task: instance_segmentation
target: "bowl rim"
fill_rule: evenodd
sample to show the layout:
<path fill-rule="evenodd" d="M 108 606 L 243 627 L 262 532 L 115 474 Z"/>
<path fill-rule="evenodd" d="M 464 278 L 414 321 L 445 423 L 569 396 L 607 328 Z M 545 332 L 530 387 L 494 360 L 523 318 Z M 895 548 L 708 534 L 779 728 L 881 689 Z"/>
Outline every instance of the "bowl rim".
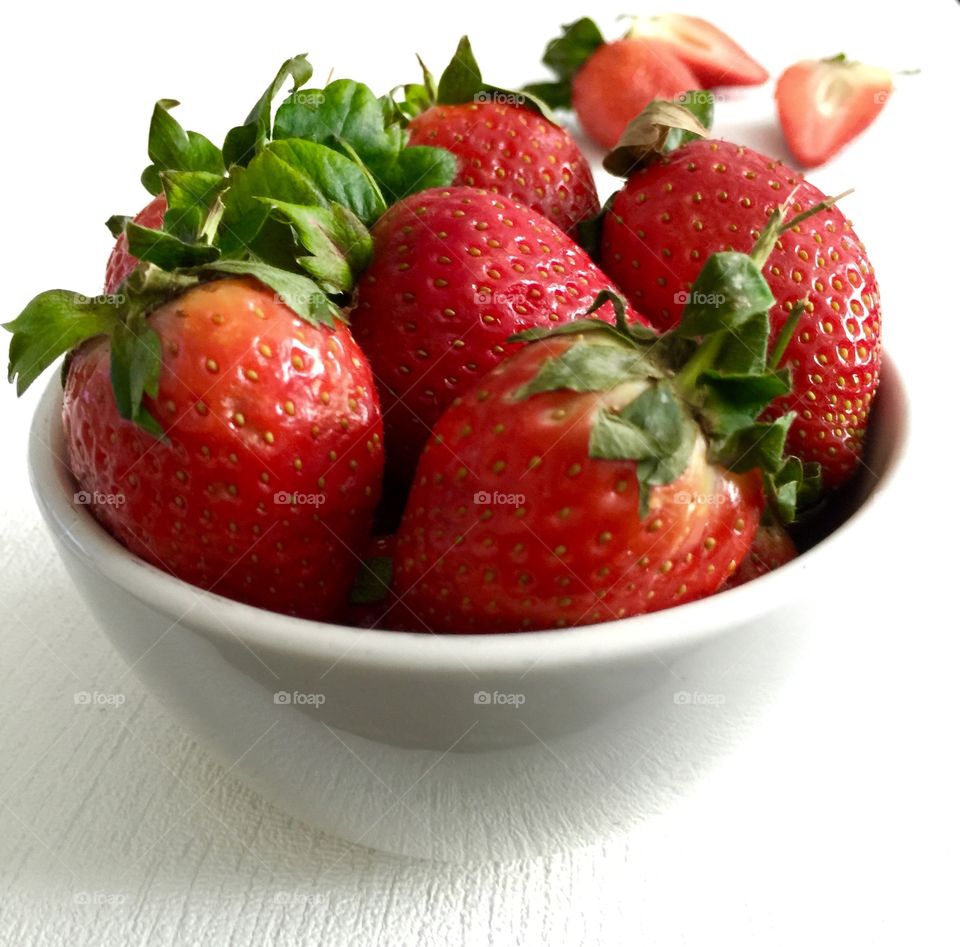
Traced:
<path fill-rule="evenodd" d="M 651 613 L 587 626 L 500 634 L 407 632 L 362 628 L 287 616 L 201 590 L 138 558 L 102 528 L 90 512 L 72 501 L 77 486 L 63 458 L 62 391 L 58 373 L 50 379 L 37 406 L 30 429 L 29 468 L 32 487 L 43 516 L 56 541 L 67 546 L 97 572 L 144 603 L 171 618 L 171 630 L 182 622 L 215 640 L 237 640 L 253 651 L 283 651 L 309 660 L 359 663 L 414 671 L 433 670 L 477 673 L 537 666 L 559 667 L 621 658 L 641 652 L 656 652 L 699 643 L 773 611 L 796 598 L 788 590 L 796 581 L 813 582 L 817 574 L 839 561 L 860 533 L 864 519 L 888 501 L 889 488 L 901 469 L 911 426 L 902 377 L 884 351 L 882 398 L 895 438 L 884 454 L 883 471 L 856 510 L 830 534 L 790 563 L 747 584 L 707 598 Z"/>

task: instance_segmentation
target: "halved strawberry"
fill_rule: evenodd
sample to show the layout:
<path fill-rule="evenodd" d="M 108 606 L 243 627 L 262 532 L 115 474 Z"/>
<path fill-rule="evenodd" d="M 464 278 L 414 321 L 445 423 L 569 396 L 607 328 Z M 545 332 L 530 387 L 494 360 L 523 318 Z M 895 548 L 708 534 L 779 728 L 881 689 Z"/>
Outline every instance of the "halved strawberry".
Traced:
<path fill-rule="evenodd" d="M 824 163 L 871 124 L 884 106 L 892 90 L 892 76 L 888 70 L 848 60 L 841 54 L 826 60 L 806 60 L 790 66 L 778 79 L 775 95 L 781 125 L 789 148 L 800 164 L 807 167 L 815 167 Z"/>
<path fill-rule="evenodd" d="M 698 17 L 671 13 L 656 16 L 632 18 L 627 37 L 634 39 L 656 39 L 669 45 L 675 55 L 691 69 L 703 88 L 713 88 L 719 86 L 746 86 L 763 84 L 769 77 L 768 71 L 740 47 L 732 38 L 710 22 Z"/>

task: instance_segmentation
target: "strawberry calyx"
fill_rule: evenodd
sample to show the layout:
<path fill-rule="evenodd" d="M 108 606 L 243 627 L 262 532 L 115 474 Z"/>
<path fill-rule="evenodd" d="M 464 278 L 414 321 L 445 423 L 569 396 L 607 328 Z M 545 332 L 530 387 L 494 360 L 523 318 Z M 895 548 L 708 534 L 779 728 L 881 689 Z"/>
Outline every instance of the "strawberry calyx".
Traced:
<path fill-rule="evenodd" d="M 469 103 L 497 103 L 528 108 L 555 124 L 559 124 L 548 104 L 531 89 L 515 90 L 492 85 L 484 81 L 468 37 L 463 35 L 453 56 L 437 82 L 419 55 L 417 58 L 423 74 L 423 81 L 398 87 L 391 95 L 397 115 L 405 123 L 435 105 L 455 105 Z M 403 93 L 402 99 L 394 95 L 401 89 Z"/>
<path fill-rule="evenodd" d="M 611 174 L 626 177 L 690 141 L 708 137 L 713 118 L 714 100 L 713 94 L 705 90 L 691 90 L 681 94 L 673 101 L 653 100 L 628 124 L 616 146 L 604 157 L 603 166 Z"/>
<path fill-rule="evenodd" d="M 799 302 L 780 336 L 771 343 L 769 311 L 776 301 L 761 271 L 778 234 L 794 222 L 787 220 L 789 201 L 772 212 L 751 254 L 727 251 L 711 255 L 687 296 L 682 319 L 677 328 L 659 336 L 646 327 L 626 323 L 624 302 L 608 291 L 600 294 L 590 312 L 610 300 L 618 313 L 614 325 L 590 318 L 552 329 L 533 329 L 519 334 L 514 340 L 532 342 L 561 335 L 576 336 L 572 344 L 543 362 L 536 376 L 515 393 L 522 400 L 550 390 L 607 391 L 631 383 L 637 392 L 624 407 L 598 409 L 590 437 L 590 457 L 635 461 L 640 495 L 640 515 L 645 517 L 651 487 L 672 483 L 687 469 L 699 431 L 706 440 L 709 460 L 736 473 L 761 470 L 770 511 L 782 522 L 792 522 L 798 509 L 814 504 L 820 489 L 820 467 L 783 454 L 787 433 L 795 415 L 790 412 L 769 423 L 756 420 L 769 404 L 792 389 L 790 369 L 778 366 L 804 304 Z M 815 212 L 833 204 L 829 198 Z"/>
<path fill-rule="evenodd" d="M 663 155 L 668 154 L 690 141 L 708 136 L 714 117 L 714 98 L 711 92 L 704 90 L 687 90 L 673 101 L 653 100 L 625 129 L 617 145 L 605 157 L 603 165 L 606 170 L 615 175 L 626 177 Z M 595 261 L 599 261 L 603 221 L 616 197 L 615 192 L 607 200 L 597 215 L 581 222 L 577 228 L 578 241 Z"/>
<path fill-rule="evenodd" d="M 556 77 L 554 81 L 531 83 L 524 87 L 523 91 L 534 95 L 551 107 L 570 109 L 572 105 L 572 80 L 576 73 L 606 40 L 595 22 L 588 17 L 583 17 L 562 27 L 562 33 L 548 43 L 541 61 Z"/>
<path fill-rule="evenodd" d="M 160 228 L 145 227 L 126 217 L 114 216 L 106 223 L 114 236 L 125 235 L 138 266 L 114 294 L 94 297 L 59 289 L 39 294 L 6 328 L 13 333 L 8 373 L 21 395 L 47 366 L 89 339 L 107 335 L 111 344 L 111 376 L 119 413 L 158 437 L 163 431 L 144 406 L 143 397 L 155 395 L 161 367 L 160 343 L 145 317 L 161 303 L 198 282 L 230 276 L 250 276 L 273 290 L 291 310 L 308 323 L 332 326 L 350 304 L 357 277 L 370 261 L 373 242 L 367 229 L 392 203 L 416 191 L 452 183 L 457 162 L 446 149 L 407 146 L 408 136 L 384 100 L 362 84 L 343 78 L 319 90 L 303 90 L 313 70 L 302 54 L 286 61 L 242 124 L 230 130 L 221 150 L 197 132 L 184 130 L 170 112 L 177 102 L 166 98 L 155 104 L 148 139 L 149 164 L 140 179 L 151 194 L 163 193 L 167 207 Z M 273 102 L 289 78 L 293 87 L 273 116 Z"/>

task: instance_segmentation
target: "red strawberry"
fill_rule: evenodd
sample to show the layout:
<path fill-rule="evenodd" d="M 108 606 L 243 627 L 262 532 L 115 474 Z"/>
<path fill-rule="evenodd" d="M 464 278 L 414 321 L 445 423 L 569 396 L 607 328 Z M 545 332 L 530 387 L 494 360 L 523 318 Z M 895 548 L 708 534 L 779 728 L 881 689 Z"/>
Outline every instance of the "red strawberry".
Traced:
<path fill-rule="evenodd" d="M 795 544 L 785 529 L 778 524 L 761 524 L 758 528 L 749 551 L 736 572 L 727 583 L 727 587 L 737 587 L 776 569 L 797 557 L 798 553 Z"/>
<path fill-rule="evenodd" d="M 105 338 L 89 341 L 73 354 L 65 388 L 63 416 L 69 463 L 80 489 L 94 499 L 90 511 L 139 557 L 191 583 L 251 604 L 312 618 L 332 618 L 345 599 L 367 537 L 379 492 L 383 458 L 380 414 L 369 367 L 345 325 L 315 327 L 298 318 L 273 292 L 250 278 L 230 278 L 198 285 L 157 308 L 145 321 L 159 339 L 162 362 L 155 394 L 144 398 L 144 405 L 163 433 L 163 441 L 120 416 L 111 379 L 110 346 Z"/>
<path fill-rule="evenodd" d="M 506 342 L 513 333 L 533 326 L 548 326 L 572 321 L 586 312 L 600 291 L 612 286 L 583 250 L 541 215 L 504 197 L 468 187 L 424 191 L 391 207 L 373 228 L 374 258 L 361 280 L 352 323 L 356 337 L 371 362 L 383 402 L 390 464 L 409 478 L 427 434 L 446 406 L 515 348 Z M 612 319 L 609 304 L 602 310 Z"/>
<path fill-rule="evenodd" d="M 593 319 L 524 335 L 536 340 L 501 363 L 443 414 L 423 452 L 397 538 L 396 589 L 413 611 L 439 632 L 498 632 L 587 624 L 656 610 L 713 594 L 735 572 L 748 551 L 764 508 L 764 489 L 786 517 L 808 477 L 796 457 L 783 461 L 782 448 L 790 418 L 759 425 L 754 420 L 770 399 L 788 388 L 788 380 L 739 344 L 739 335 L 752 326 L 765 350 L 770 293 L 752 256 L 732 252 L 708 261 L 700 280 L 732 300 L 722 311 L 692 304 L 677 330 L 661 337 L 618 316 L 615 326 Z M 779 207 L 754 250 L 760 257 L 785 213 Z"/>
<path fill-rule="evenodd" d="M 126 233 L 122 232 L 117 238 L 106 267 L 104 291 L 108 295 L 117 293 L 120 286 L 134 270 L 138 261 L 130 252 Z M 133 219 L 134 223 L 153 230 L 161 227 L 167 207 L 165 196 L 161 193 L 152 199 Z"/>
<path fill-rule="evenodd" d="M 457 157 L 459 170 L 453 183 L 480 187 L 506 196 L 541 213 L 566 232 L 573 233 L 580 222 L 597 214 L 600 208 L 591 168 L 570 133 L 542 114 L 532 97 L 497 89 L 483 84 L 467 38 L 463 38 L 452 62 L 445 71 L 428 108 L 411 118 L 409 144 L 445 147 Z"/>
<path fill-rule="evenodd" d="M 799 415 L 790 432 L 789 450 L 806 460 L 822 463 L 825 486 L 835 487 L 851 476 L 857 467 L 880 367 L 880 300 L 874 273 L 863 246 L 843 214 L 835 207 L 800 223 L 779 238 L 763 271 L 778 305 L 770 312 L 774 335 L 783 327 L 795 302 L 808 300 L 783 357 L 793 371 L 794 391 L 773 404 L 769 417 L 794 409 Z M 648 314 L 658 328 L 666 329 L 678 323 L 699 270 L 710 254 L 726 247 L 747 251 L 775 205 L 794 191 L 793 211 L 799 213 L 824 200 L 823 193 L 779 162 L 729 142 L 700 140 L 689 143 L 633 173 L 615 199 L 604 221 L 600 263 L 635 305 Z"/>
<path fill-rule="evenodd" d="M 892 76 L 887 70 L 848 60 L 841 54 L 827 60 L 806 60 L 790 66 L 779 78 L 775 94 L 780 121 L 789 148 L 800 164 L 807 167 L 815 167 L 824 163 L 871 124 L 884 106 L 892 90 Z"/>
<path fill-rule="evenodd" d="M 406 604 L 396 593 L 393 587 L 393 578 L 396 543 L 396 535 L 381 535 L 373 538 L 367 548 L 350 596 L 350 602 L 341 616 L 341 622 L 355 627 L 388 629 L 404 631 L 429 631 L 428 625 L 411 611 Z"/>
<path fill-rule="evenodd" d="M 574 76 L 572 90 L 573 107 L 585 131 L 596 143 L 605 148 L 611 148 L 616 144 L 627 125 L 651 100 L 672 98 L 698 86 L 697 79 L 667 44 L 654 40 L 623 39 L 599 47 Z"/>
<path fill-rule="evenodd" d="M 700 84 L 694 73 L 676 54 L 675 48 L 660 39 L 624 38 L 607 43 L 594 22 L 587 17 L 564 27 L 563 35 L 549 43 L 542 61 L 559 77 L 553 82 L 531 84 L 526 89 L 539 96 L 551 106 L 573 108 L 585 132 L 601 147 L 612 148 L 628 124 L 653 99 L 672 99 L 685 91 L 697 89 Z"/>
<path fill-rule="evenodd" d="M 719 86 L 746 86 L 763 84 L 769 77 L 767 70 L 749 55 L 725 33 L 711 23 L 701 18 L 679 14 L 666 14 L 657 16 L 632 18 L 628 37 L 635 39 L 657 39 L 669 45 L 674 54 L 690 68 L 703 88 L 713 88 Z"/>

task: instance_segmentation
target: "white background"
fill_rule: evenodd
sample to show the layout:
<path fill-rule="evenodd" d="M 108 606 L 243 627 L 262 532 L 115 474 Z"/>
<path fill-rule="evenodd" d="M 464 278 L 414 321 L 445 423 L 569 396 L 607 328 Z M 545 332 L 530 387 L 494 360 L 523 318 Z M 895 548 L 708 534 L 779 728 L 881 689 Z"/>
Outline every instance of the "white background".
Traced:
<path fill-rule="evenodd" d="M 870 251 L 883 291 L 885 345 L 906 375 L 915 425 L 900 492 L 900 516 L 884 525 L 884 540 L 815 594 L 823 615 L 792 683 L 735 754 L 681 802 L 615 842 L 532 862 L 462 868 L 392 859 L 322 836 L 266 805 L 217 766 L 172 722 L 112 653 L 69 584 L 35 511 L 25 475 L 27 424 L 37 391 L 16 402 L 12 390 L 0 393 L 0 941 L 6 944 L 602 944 L 956 944 L 959 834 L 957 817 L 958 623 L 953 592 L 958 554 L 956 399 L 957 288 L 957 47 L 960 7 L 947 0 L 908 3 L 686 4 L 686 11 L 712 14 L 775 73 L 795 59 L 837 53 L 922 74 L 902 78 L 879 123 L 813 180 L 829 193 L 856 186 L 844 207 Z M 29 4 L 7 10 L 0 53 L 4 97 L 0 233 L 6 322 L 35 293 L 56 286 L 97 293 L 111 240 L 101 221 L 145 203 L 139 183 L 151 104 L 159 97 L 180 98 L 179 120 L 219 141 L 228 126 L 244 116 L 284 57 L 309 50 L 319 81 L 330 71 L 367 81 L 378 90 L 416 78 L 415 50 L 439 71 L 466 30 L 489 79 L 503 85 L 539 77 L 539 51 L 558 25 L 586 12 L 576 3 L 553 4 L 545 21 L 531 4 L 486 2 L 456 13 L 453 6 L 289 4 L 127 4 Z M 785 158 L 768 86 L 721 101 L 716 132 Z M 123 693 L 120 708 L 76 706 L 75 692 Z M 611 35 L 620 2 L 590 8 Z M 836 622 L 831 616 L 838 602 L 853 603 L 856 621 Z"/>

